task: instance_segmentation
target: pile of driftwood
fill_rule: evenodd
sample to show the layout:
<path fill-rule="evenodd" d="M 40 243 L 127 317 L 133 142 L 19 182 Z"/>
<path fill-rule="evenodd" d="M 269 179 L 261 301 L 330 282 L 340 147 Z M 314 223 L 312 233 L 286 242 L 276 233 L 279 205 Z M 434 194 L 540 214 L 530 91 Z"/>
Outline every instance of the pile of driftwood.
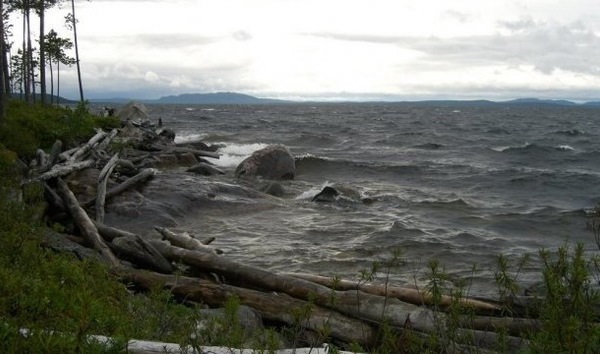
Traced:
<path fill-rule="evenodd" d="M 199 240 L 185 233 L 176 233 L 164 228 L 155 228 L 163 240 L 147 240 L 137 235 L 104 224 L 104 206 L 110 198 L 152 177 L 156 171 L 150 168 L 141 170 L 111 189 L 107 189 L 107 182 L 116 166 L 120 164 L 130 166 L 133 162 L 120 159 L 118 154 L 109 154 L 111 140 L 119 133 L 115 130 L 111 132 L 100 131 L 85 144 L 77 148 L 62 152 L 60 142 L 56 143 L 48 155 L 41 151 L 32 165 L 34 171 L 24 183 L 38 182 L 44 184 L 50 204 L 68 214 L 76 226 L 79 236 L 69 238 L 97 251 L 105 262 L 127 282 L 146 288 L 153 288 L 159 283 L 176 295 L 211 306 L 221 306 L 230 296 L 236 296 L 241 302 L 257 311 L 264 319 L 274 323 L 293 325 L 298 323 L 297 314 L 300 309 L 305 309 L 304 318 L 300 323 L 305 329 L 317 332 L 327 329 L 330 340 L 342 343 L 357 343 L 369 348 L 376 344 L 380 335 L 379 327 L 384 322 L 401 336 L 405 334 L 427 337 L 431 334 L 442 336 L 452 327 L 455 335 L 442 341 L 451 352 L 495 350 L 501 338 L 510 351 L 523 349 L 527 344 L 522 334 L 540 327 L 535 319 L 502 317 L 503 310 L 497 303 L 468 298 L 454 299 L 444 295 L 435 302 L 427 292 L 385 284 L 361 283 L 307 274 L 283 274 L 237 262 L 222 255 L 220 251 L 210 246 L 212 239 Z M 98 180 L 96 198 L 79 202 L 63 178 L 71 172 L 93 166 L 101 170 Z M 444 310 L 457 303 L 470 315 L 449 316 Z M 206 274 L 206 277 L 173 275 L 181 265 L 193 271 L 185 274 Z M 203 151 L 191 151 L 197 155 L 209 154 L 215 158 L 215 153 Z"/>

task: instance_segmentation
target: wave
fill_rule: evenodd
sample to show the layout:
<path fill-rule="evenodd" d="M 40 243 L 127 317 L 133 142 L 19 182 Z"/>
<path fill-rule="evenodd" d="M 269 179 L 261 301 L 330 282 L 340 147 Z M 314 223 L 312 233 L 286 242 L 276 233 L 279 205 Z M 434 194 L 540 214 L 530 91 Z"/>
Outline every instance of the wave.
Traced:
<path fill-rule="evenodd" d="M 569 130 L 562 130 L 554 131 L 553 134 L 561 135 L 566 136 L 575 136 L 584 135 L 588 134 L 584 131 L 576 129 L 571 129 Z"/>
<path fill-rule="evenodd" d="M 540 145 L 533 143 L 525 143 L 524 145 L 514 146 L 505 146 L 493 147 L 490 149 L 497 152 L 508 153 L 523 154 L 546 153 L 550 153 L 554 151 L 571 151 L 575 150 L 572 146 L 568 145 L 548 146 L 544 145 Z"/>
<path fill-rule="evenodd" d="M 245 144 L 225 143 L 216 143 L 216 145 L 220 145 L 222 146 L 218 151 L 220 158 L 218 159 L 207 158 L 215 165 L 221 167 L 235 167 L 241 163 L 245 159 L 250 156 L 254 152 L 264 148 L 268 146 L 268 144 L 262 143 Z"/>
<path fill-rule="evenodd" d="M 420 174 L 423 172 L 421 167 L 414 165 L 401 165 L 378 162 L 337 159 L 309 154 L 305 154 L 295 158 L 296 168 L 298 174 L 307 174 L 318 173 L 319 175 L 340 174 L 355 176 L 362 176 L 375 174 L 379 175 L 383 173 L 402 174 L 400 175 L 413 174 Z"/>
<path fill-rule="evenodd" d="M 492 128 L 487 130 L 484 132 L 491 134 L 504 135 L 508 135 L 512 134 L 508 130 L 500 128 Z"/>
<path fill-rule="evenodd" d="M 445 147 L 444 145 L 436 143 L 425 143 L 423 144 L 422 144 L 414 146 L 416 148 L 432 150 L 436 150 Z"/>
<path fill-rule="evenodd" d="M 432 208 L 454 208 L 469 209 L 476 208 L 461 198 L 456 199 L 442 200 L 428 200 L 418 201 L 417 205 Z"/>

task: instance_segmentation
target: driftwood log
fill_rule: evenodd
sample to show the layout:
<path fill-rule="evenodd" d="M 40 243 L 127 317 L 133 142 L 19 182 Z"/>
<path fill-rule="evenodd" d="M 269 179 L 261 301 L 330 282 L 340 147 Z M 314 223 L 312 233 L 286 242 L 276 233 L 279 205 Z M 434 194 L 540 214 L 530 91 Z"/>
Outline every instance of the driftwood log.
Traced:
<path fill-rule="evenodd" d="M 141 171 L 136 175 L 128 179 L 124 182 L 117 186 L 109 190 L 105 195 L 105 201 L 109 200 L 113 197 L 118 195 L 135 186 L 140 183 L 144 182 L 154 176 L 157 172 L 154 168 L 149 168 Z M 87 208 L 95 204 L 96 198 L 93 198 L 81 204 L 83 208 Z"/>
<path fill-rule="evenodd" d="M 363 292 L 375 295 L 391 297 L 416 305 L 434 305 L 431 295 L 426 292 L 415 289 L 399 287 L 387 284 L 379 284 L 364 282 L 358 282 L 304 273 L 283 273 L 286 275 L 306 280 L 338 290 L 359 290 Z M 492 312 L 501 310 L 500 306 L 482 301 L 463 297 L 458 300 L 460 305 L 474 309 Z M 444 307 L 450 306 L 454 300 L 451 296 L 443 295 L 436 305 Z"/>
<path fill-rule="evenodd" d="M 69 163 L 55 165 L 48 171 L 30 179 L 24 181 L 21 185 L 24 185 L 39 181 L 44 181 L 52 178 L 61 177 L 69 174 L 75 171 L 91 167 L 95 165 L 95 161 L 90 159 L 90 160 L 81 161 Z"/>
<path fill-rule="evenodd" d="M 184 297 L 189 300 L 195 301 L 215 306 L 221 306 L 230 296 L 237 296 L 242 303 L 253 308 L 265 319 L 291 324 L 300 321 L 306 328 L 316 331 L 329 328 L 333 337 L 346 342 L 355 342 L 368 345 L 374 343 L 377 335 L 376 329 L 370 324 L 321 307 L 312 305 L 284 294 L 268 293 L 227 285 L 213 283 L 209 281 L 192 278 L 139 271 L 124 271 L 124 278 L 134 283 L 149 288 L 162 284 L 174 294 Z M 297 318 L 296 314 L 305 313 L 307 318 Z"/>
<path fill-rule="evenodd" d="M 101 130 L 99 130 L 87 143 L 82 146 L 76 151 L 67 159 L 70 161 L 77 161 L 83 158 L 97 143 L 105 137 L 107 136 L 107 133 Z"/>
<path fill-rule="evenodd" d="M 186 250 L 161 243 L 154 246 L 168 259 L 179 261 L 207 272 L 212 272 L 223 275 L 229 279 L 270 291 L 280 292 L 301 300 L 310 301 L 317 305 L 331 309 L 351 317 L 367 321 L 378 323 L 385 320 L 392 326 L 400 328 L 407 328 L 426 333 L 438 333 L 446 330 L 448 320 L 446 314 L 403 302 L 397 299 L 368 294 L 358 290 L 340 291 L 331 289 L 321 285 L 301 279 L 270 272 L 264 269 L 235 262 L 210 253 Z M 468 329 L 460 330 L 463 338 L 474 338 L 483 345 L 490 345 L 489 349 L 494 349 L 490 344 L 499 338 L 495 333 Z M 508 337 L 507 340 L 517 349 L 526 344 L 519 338 Z"/>
<path fill-rule="evenodd" d="M 203 252 L 207 252 L 217 254 L 222 254 L 223 251 L 210 247 L 203 243 L 203 242 L 192 237 L 186 233 L 176 233 L 162 227 L 155 227 L 155 230 L 163 236 L 163 240 L 167 240 L 174 246 L 179 247 L 190 250 Z"/>
<path fill-rule="evenodd" d="M 66 183 L 60 177 L 57 180 L 58 193 L 61 195 L 69 213 L 71 215 L 84 238 L 97 250 L 108 263 L 111 267 L 119 267 L 120 263 L 118 259 L 104 242 L 99 234 L 97 229 L 83 208 L 80 207 L 75 196 Z"/>
<path fill-rule="evenodd" d="M 112 172 L 115 167 L 119 157 L 119 153 L 115 153 L 112 157 L 103 168 L 100 173 L 98 179 L 97 194 L 95 202 L 96 221 L 103 223 L 105 215 L 105 209 L 104 209 L 106 197 L 106 191 L 108 179 Z"/>

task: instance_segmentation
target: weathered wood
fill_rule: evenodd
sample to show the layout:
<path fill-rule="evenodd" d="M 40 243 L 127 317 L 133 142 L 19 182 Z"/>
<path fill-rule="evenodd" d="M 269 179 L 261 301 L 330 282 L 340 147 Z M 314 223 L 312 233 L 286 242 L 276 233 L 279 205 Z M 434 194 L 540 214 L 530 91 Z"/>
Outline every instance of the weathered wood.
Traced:
<path fill-rule="evenodd" d="M 188 300 L 200 302 L 214 306 L 221 306 L 230 297 L 234 295 L 238 297 L 242 304 L 249 306 L 256 310 L 264 319 L 286 323 L 292 325 L 298 320 L 293 313 L 303 313 L 302 309 L 311 309 L 305 313 L 307 318 L 301 318 L 300 323 L 309 329 L 317 331 L 326 327 L 330 329 L 331 336 L 345 342 L 355 342 L 368 345 L 374 343 L 377 333 L 375 329 L 370 324 L 309 303 L 305 301 L 299 300 L 284 294 L 268 293 L 221 284 L 217 284 L 204 280 L 193 278 L 138 271 L 125 271 L 124 275 L 125 279 L 146 288 L 154 287 L 158 284 L 162 284 L 174 294 L 184 297 Z"/>
<path fill-rule="evenodd" d="M 61 153 L 63 145 L 61 140 L 56 140 L 54 144 L 53 144 L 49 154 L 48 164 L 48 168 L 50 168 L 53 166 L 58 162 L 60 153 Z"/>
<path fill-rule="evenodd" d="M 99 234 L 97 229 L 83 208 L 80 207 L 75 196 L 66 183 L 60 178 L 57 179 L 58 192 L 61 195 L 69 213 L 73 218 L 75 223 L 86 240 L 92 245 L 94 249 L 98 251 L 109 264 L 114 267 L 119 267 L 120 263 L 119 261 L 104 242 Z"/>
<path fill-rule="evenodd" d="M 163 240 L 167 240 L 174 246 L 179 247 L 190 250 L 194 250 L 202 252 L 207 252 L 216 254 L 220 254 L 224 253 L 220 250 L 215 249 L 204 244 L 200 241 L 192 237 L 187 233 L 176 233 L 162 227 L 155 227 L 155 230 L 162 235 Z"/>
<path fill-rule="evenodd" d="M 60 211 L 65 210 L 65 206 L 61 197 L 57 194 L 55 190 L 49 186 L 45 181 L 43 184 L 46 198 L 54 208 L 55 211 Z"/>
<path fill-rule="evenodd" d="M 142 268 L 157 271 L 157 272 L 169 274 L 175 271 L 176 268 L 159 252 L 149 243 L 136 234 L 131 236 L 114 238 L 109 245 L 109 246 L 117 257 L 130 262 Z"/>
<path fill-rule="evenodd" d="M 420 332 L 435 333 L 445 329 L 447 320 L 446 314 L 403 302 L 395 298 L 389 298 L 365 293 L 359 290 L 338 291 L 306 280 L 271 272 L 262 268 L 254 267 L 229 260 L 210 253 L 187 250 L 163 244 L 156 244 L 152 243 L 167 259 L 176 260 L 197 268 L 222 275 L 232 280 L 238 280 L 266 290 L 281 292 L 301 300 L 311 300 L 317 305 L 329 308 L 351 317 L 374 322 L 382 322 L 385 318 L 391 326 L 403 327 L 410 323 L 410 328 Z"/>
<path fill-rule="evenodd" d="M 61 177 L 73 172 L 79 170 L 87 168 L 94 166 L 95 162 L 94 160 L 84 160 L 86 161 L 81 161 L 64 164 L 55 165 L 48 171 L 30 179 L 26 180 L 20 184 L 25 185 L 38 181 L 42 181 L 57 177 Z"/>
<path fill-rule="evenodd" d="M 106 240 L 110 242 L 114 239 L 121 237 L 135 237 L 136 235 L 127 231 L 108 226 L 102 223 L 94 222 L 95 225 L 101 236 Z"/>
<path fill-rule="evenodd" d="M 97 149 L 100 150 L 106 150 L 108 147 L 113 138 L 118 134 L 118 130 L 117 129 L 113 129 L 111 132 L 106 135 L 102 141 L 98 144 Z"/>
<path fill-rule="evenodd" d="M 109 177 L 115 167 L 118 160 L 119 154 L 116 152 L 103 168 L 100 173 L 98 179 L 97 194 L 95 204 L 96 217 L 96 221 L 102 223 L 104 222 L 105 212 L 104 208 L 105 204 L 106 196 L 106 190 Z"/>
<path fill-rule="evenodd" d="M 157 170 L 152 168 L 148 168 L 141 171 L 136 175 L 128 179 L 121 184 L 109 190 L 105 195 L 105 200 L 107 201 L 111 199 L 111 198 L 120 194 L 132 187 L 151 178 L 156 174 Z M 93 198 L 83 203 L 82 202 L 82 207 L 86 208 L 94 205 L 96 198 Z"/>
<path fill-rule="evenodd" d="M 182 147 L 170 147 L 166 150 L 169 152 L 176 153 L 191 153 L 195 155 L 196 156 L 201 156 L 214 158 L 219 159 L 221 155 L 215 152 L 207 151 L 195 149 Z"/>
<path fill-rule="evenodd" d="M 403 301 L 417 305 L 434 305 L 431 295 L 426 292 L 415 289 L 399 287 L 390 285 L 365 282 L 359 282 L 303 273 L 286 273 L 284 274 L 306 280 L 338 290 L 358 290 L 375 295 L 392 297 L 397 298 Z M 458 300 L 462 306 L 487 311 L 498 311 L 502 309 L 497 305 L 478 300 L 467 298 L 462 298 Z M 443 295 L 437 305 L 444 307 L 450 306 L 454 300 L 451 296 Z"/>
<path fill-rule="evenodd" d="M 123 230 L 108 226 L 99 222 L 94 222 L 99 233 L 105 240 L 110 242 L 110 245 L 117 257 L 127 260 L 139 266 L 158 271 L 162 273 L 171 273 L 176 269 L 153 245 L 140 236 Z"/>
<path fill-rule="evenodd" d="M 100 129 L 87 143 L 83 145 L 74 153 L 68 158 L 68 161 L 76 161 L 81 159 L 102 139 L 108 134 Z"/>
<path fill-rule="evenodd" d="M 72 154 L 79 150 L 79 147 L 74 147 L 59 154 L 58 157 L 58 161 L 59 161 L 63 162 L 68 160 Z"/>
<path fill-rule="evenodd" d="M 46 154 L 42 149 L 38 149 L 36 152 L 36 169 L 37 169 L 39 173 L 47 171 L 49 167 L 48 166 L 48 159 Z"/>

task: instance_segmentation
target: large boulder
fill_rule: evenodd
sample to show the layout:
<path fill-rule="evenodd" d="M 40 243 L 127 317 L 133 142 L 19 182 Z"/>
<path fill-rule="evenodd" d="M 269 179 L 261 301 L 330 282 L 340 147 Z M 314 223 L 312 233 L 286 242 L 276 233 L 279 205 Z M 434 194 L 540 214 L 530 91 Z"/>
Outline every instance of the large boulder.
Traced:
<path fill-rule="evenodd" d="M 260 176 L 267 179 L 280 180 L 289 180 L 294 178 L 296 173 L 295 166 L 295 161 L 287 147 L 280 145 L 270 145 L 260 150 L 256 151 L 237 166 L 235 173 L 235 177 L 248 176 Z"/>
<path fill-rule="evenodd" d="M 134 123 L 141 126 L 142 122 L 149 121 L 146 107 L 142 104 L 138 102 L 130 102 L 122 108 L 116 112 L 115 116 L 120 119 L 123 124 L 125 124 L 129 122 Z"/>

